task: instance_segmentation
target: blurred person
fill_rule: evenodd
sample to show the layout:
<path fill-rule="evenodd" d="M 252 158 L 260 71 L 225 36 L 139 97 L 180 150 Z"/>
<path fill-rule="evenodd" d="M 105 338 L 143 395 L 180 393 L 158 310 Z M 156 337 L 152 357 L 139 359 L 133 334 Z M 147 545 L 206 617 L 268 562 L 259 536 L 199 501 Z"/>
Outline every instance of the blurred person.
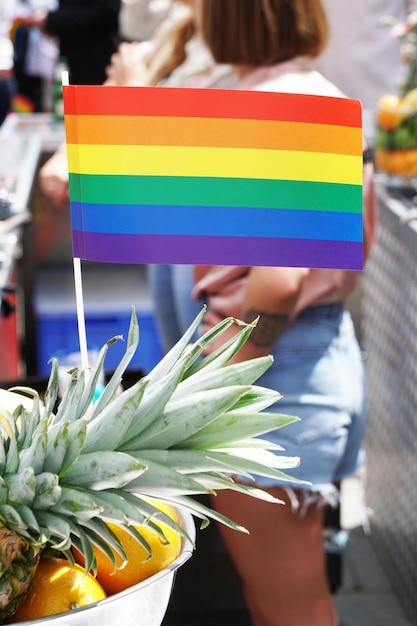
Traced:
<path fill-rule="evenodd" d="M 315 68 L 335 84 L 350 98 L 359 99 L 365 108 L 373 110 L 381 96 L 392 93 L 397 93 L 406 69 L 402 61 L 399 41 L 391 36 L 390 29 L 385 22 L 385 18 L 392 16 L 399 20 L 405 19 L 412 4 L 411 0 L 386 0 L 382 1 L 349 0 L 323 0 L 330 28 L 328 45 L 315 61 Z"/>
<path fill-rule="evenodd" d="M 248 609 L 254 626 L 336 626 L 338 620 L 327 578 L 322 532 L 325 510 L 338 501 L 337 482 L 357 469 L 363 461 L 361 450 L 366 424 L 363 363 L 351 317 L 345 304 L 357 281 L 359 272 L 302 268 L 266 267 L 194 266 L 195 284 L 193 294 L 196 302 L 208 305 L 200 332 L 207 331 L 223 318 L 232 315 L 249 323 L 259 315 L 259 321 L 249 340 L 235 357 L 235 361 L 271 354 L 275 357 L 273 365 L 259 380 L 258 384 L 280 391 L 284 396 L 272 410 L 298 416 L 301 420 L 269 435 L 272 443 L 282 446 L 288 455 L 301 457 L 300 467 L 287 473 L 308 483 L 295 486 L 290 482 L 259 479 L 256 483 L 286 504 L 278 505 L 250 499 L 234 492 L 213 496 L 211 504 L 216 510 L 246 527 L 249 535 L 219 528 L 228 551 L 240 576 Z M 312 68 L 312 62 L 323 50 L 327 41 L 328 25 L 321 0 L 227 0 L 227 9 L 224 0 L 196 0 L 197 12 L 204 39 L 216 63 L 233 65 L 239 76 L 238 89 L 346 97 L 337 87 Z M 367 256 L 374 237 L 376 212 L 372 163 L 366 162 L 363 169 L 365 252 Z"/>
<path fill-rule="evenodd" d="M 15 16 L 15 0 L 1 0 L 0 5 L 0 126 L 11 109 L 12 101 L 15 91 L 14 62 L 14 55 L 13 44 L 10 37 L 10 32 L 13 20 Z"/>
<path fill-rule="evenodd" d="M 56 8 L 58 0 L 16 0 L 16 17 L 12 28 L 14 48 L 14 69 L 17 93 L 14 99 L 14 110 L 21 112 L 41 112 L 49 108 L 46 99 L 48 85 L 53 81 L 58 55 L 58 44 L 56 38 L 45 35 L 39 29 L 30 27 L 26 24 L 26 20 L 31 17 L 34 12 L 40 9 L 50 10 Z"/>
<path fill-rule="evenodd" d="M 55 10 L 39 9 L 26 18 L 25 22 L 28 26 L 39 29 L 46 34 L 57 37 L 59 41 L 60 51 L 60 56 L 66 60 L 69 68 L 69 77 L 71 84 L 102 84 L 106 78 L 105 70 L 112 54 L 116 51 L 120 41 L 118 19 L 122 0 L 59 0 L 59 5 Z"/>
<path fill-rule="evenodd" d="M 128 41 L 136 42 L 149 41 L 153 36 L 157 29 L 169 16 L 174 0 L 122 0 L 119 18 L 119 28 L 122 38 Z"/>
<path fill-rule="evenodd" d="M 160 28 L 156 31 L 152 45 L 145 48 L 139 48 L 137 43 L 121 43 L 116 52 L 111 55 L 105 69 L 105 84 L 109 86 L 118 84 L 123 85 L 152 85 L 183 62 L 185 57 L 184 46 L 193 33 L 191 12 L 181 3 L 174 3 L 181 6 L 181 11 L 172 12 L 169 22 L 170 28 L 164 25 L 162 37 Z M 58 208 L 66 207 L 69 201 L 68 168 L 66 149 L 64 142 L 48 160 L 39 171 L 39 183 L 44 194 L 49 197 Z M 153 54 L 148 54 L 151 49 Z"/>
<path fill-rule="evenodd" d="M 159 84 L 180 66 L 187 59 L 186 45 L 194 36 L 193 13 L 187 1 L 178 0 L 171 3 L 171 9 L 166 19 L 158 26 L 150 40 L 141 42 L 127 42 L 121 43 L 116 53 L 111 56 L 110 63 L 106 69 L 107 78 L 105 85 L 153 86 Z"/>

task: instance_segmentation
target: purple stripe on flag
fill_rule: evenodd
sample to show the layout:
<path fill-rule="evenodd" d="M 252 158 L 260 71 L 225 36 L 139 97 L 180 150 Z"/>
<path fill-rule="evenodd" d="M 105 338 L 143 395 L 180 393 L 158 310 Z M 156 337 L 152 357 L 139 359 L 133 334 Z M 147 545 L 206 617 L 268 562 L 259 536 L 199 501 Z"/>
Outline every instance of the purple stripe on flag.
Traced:
<path fill-rule="evenodd" d="M 277 266 L 358 270 L 363 270 L 363 250 L 362 243 L 338 241 L 262 238 L 207 237 L 202 236 L 124 235 L 73 231 L 73 253 L 75 258 L 99 262 L 137 264 L 165 263 L 170 264 L 229 265 Z"/>

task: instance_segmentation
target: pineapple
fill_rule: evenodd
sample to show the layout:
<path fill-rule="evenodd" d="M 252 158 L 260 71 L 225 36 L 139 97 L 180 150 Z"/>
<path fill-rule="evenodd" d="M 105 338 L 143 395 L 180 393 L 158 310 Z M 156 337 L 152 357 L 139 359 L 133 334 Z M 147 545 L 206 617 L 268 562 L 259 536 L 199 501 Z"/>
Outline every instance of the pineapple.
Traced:
<path fill-rule="evenodd" d="M 272 362 L 271 356 L 236 364 L 226 365 L 247 339 L 255 324 L 246 325 L 232 318 L 224 320 L 194 344 L 189 341 L 204 316 L 204 308 L 183 337 L 152 371 L 127 390 L 120 392 L 120 381 L 139 343 L 139 330 L 136 315 L 133 309 L 124 356 L 99 398 L 94 403 L 93 396 L 109 346 L 120 337 L 113 338 L 101 350 L 98 364 L 93 371 L 77 368 L 71 371 L 71 381 L 56 411 L 58 388 L 58 364 L 53 358 L 48 386 L 42 404 L 36 391 L 26 387 L 14 388 L 34 400 L 30 411 L 24 401 L 11 413 L 0 405 L 3 418 L 0 422 L 0 620 L 12 615 L 28 591 L 42 551 L 46 547 L 60 551 L 73 563 L 72 546 L 84 555 L 86 570 L 96 570 L 93 546 L 101 548 L 114 563 L 116 553 L 126 560 L 122 546 L 105 522 L 113 522 L 123 527 L 149 550 L 149 546 L 133 525 L 147 523 L 155 533 L 162 534 L 158 520 L 185 534 L 174 521 L 149 502 L 149 496 L 188 510 L 205 524 L 212 518 L 240 531 L 246 530 L 195 500 L 193 495 L 214 493 L 220 489 L 232 489 L 269 500 L 274 500 L 267 493 L 248 484 L 253 474 L 289 479 L 282 470 L 299 465 L 299 459 L 275 454 L 282 449 L 263 440 L 259 435 L 292 422 L 297 418 L 264 411 L 279 399 L 279 394 L 253 384 Z M 209 356 L 201 357 L 203 350 L 214 341 L 234 322 L 242 326 L 236 336 Z M 235 481 L 240 477 L 245 485 Z"/>

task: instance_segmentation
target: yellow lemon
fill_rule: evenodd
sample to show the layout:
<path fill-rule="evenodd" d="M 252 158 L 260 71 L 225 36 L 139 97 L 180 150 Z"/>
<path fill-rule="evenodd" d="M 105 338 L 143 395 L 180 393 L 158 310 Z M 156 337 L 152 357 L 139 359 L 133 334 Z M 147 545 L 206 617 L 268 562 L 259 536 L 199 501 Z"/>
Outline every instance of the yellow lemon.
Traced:
<path fill-rule="evenodd" d="M 105 598 L 106 594 L 95 578 L 90 574 L 86 574 L 81 566 L 76 563 L 73 568 L 70 563 L 64 559 L 42 557 L 37 568 L 32 589 L 11 619 L 13 623 L 45 617 L 87 605 Z"/>
<path fill-rule="evenodd" d="M 154 519 L 165 535 L 165 541 L 156 534 L 146 525 L 135 526 L 150 546 L 153 554 L 150 558 L 147 550 L 133 537 L 125 530 L 114 524 L 107 524 L 116 535 L 122 544 L 127 556 L 127 561 L 125 565 L 120 557 L 116 555 L 117 570 L 103 552 L 95 547 L 95 554 L 97 561 L 97 579 L 108 595 L 122 591 L 146 579 L 169 566 L 180 555 L 182 539 L 180 534 L 165 524 Z M 152 501 L 154 505 L 178 523 L 178 516 L 176 510 L 165 503 Z M 84 563 L 79 553 L 74 553 L 77 561 Z"/>
<path fill-rule="evenodd" d="M 394 130 L 407 116 L 407 107 L 404 108 L 402 101 L 398 96 L 392 94 L 388 94 L 381 97 L 378 102 L 376 111 L 377 121 L 380 128 L 384 130 Z"/>

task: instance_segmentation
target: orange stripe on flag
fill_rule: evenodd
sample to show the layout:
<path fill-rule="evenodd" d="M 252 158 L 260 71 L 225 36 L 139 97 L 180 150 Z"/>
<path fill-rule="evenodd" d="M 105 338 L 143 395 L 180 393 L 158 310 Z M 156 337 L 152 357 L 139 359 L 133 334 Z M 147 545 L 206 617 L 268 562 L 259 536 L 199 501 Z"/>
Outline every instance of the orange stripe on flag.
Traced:
<path fill-rule="evenodd" d="M 222 147 L 293 150 L 355 155 L 361 154 L 361 130 L 351 127 L 309 123 L 238 119 L 195 118 L 181 117 L 101 116 L 67 115 L 66 120 L 67 143 L 74 144 L 105 145 L 145 145 L 209 147 Z"/>

